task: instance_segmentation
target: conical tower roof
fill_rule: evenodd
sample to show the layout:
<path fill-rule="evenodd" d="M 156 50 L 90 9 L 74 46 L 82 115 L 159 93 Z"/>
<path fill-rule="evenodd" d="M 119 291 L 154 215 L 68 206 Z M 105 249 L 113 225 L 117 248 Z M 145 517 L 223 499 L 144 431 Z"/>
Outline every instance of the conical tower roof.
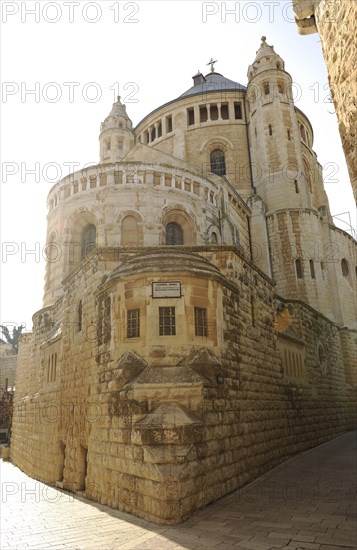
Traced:
<path fill-rule="evenodd" d="M 255 59 L 252 65 L 248 69 L 248 77 L 251 78 L 257 74 L 264 71 L 272 69 L 279 69 L 284 70 L 285 65 L 284 61 L 275 51 L 273 45 L 267 44 L 265 35 L 260 39 L 262 40 L 261 44 L 258 50 L 257 50 Z"/>
<path fill-rule="evenodd" d="M 127 129 L 132 129 L 132 122 L 128 115 L 126 111 L 126 105 L 122 104 L 120 96 L 117 96 L 117 102 L 113 103 L 112 108 L 109 114 L 101 125 L 101 132 L 109 128 L 118 127 L 123 127 Z"/>

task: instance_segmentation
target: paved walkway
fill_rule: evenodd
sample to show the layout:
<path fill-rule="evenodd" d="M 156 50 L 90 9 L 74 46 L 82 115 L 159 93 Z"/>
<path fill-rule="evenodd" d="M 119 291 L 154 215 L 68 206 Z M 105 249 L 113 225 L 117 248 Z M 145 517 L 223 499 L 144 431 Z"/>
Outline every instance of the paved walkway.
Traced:
<path fill-rule="evenodd" d="M 356 452 L 357 432 L 350 432 L 284 463 L 244 488 L 225 497 L 194 514 L 187 522 L 175 527 L 159 526 L 98 504 L 53 489 L 28 477 L 10 463 L 1 462 L 2 490 L 1 508 L 2 522 L 0 549 L 26 549 L 115 550 L 144 549 L 157 550 L 180 549 L 234 549 L 261 550 L 278 549 L 340 550 L 357 548 L 356 497 L 356 479 L 357 473 Z"/>

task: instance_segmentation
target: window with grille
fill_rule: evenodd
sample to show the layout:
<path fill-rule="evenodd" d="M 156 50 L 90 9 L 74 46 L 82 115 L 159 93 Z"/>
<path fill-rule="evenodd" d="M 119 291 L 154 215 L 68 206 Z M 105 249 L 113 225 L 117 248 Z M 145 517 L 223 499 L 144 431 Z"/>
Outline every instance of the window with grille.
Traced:
<path fill-rule="evenodd" d="M 84 259 L 96 246 L 96 226 L 93 224 L 88 224 L 84 229 L 82 233 L 81 248 L 81 259 Z"/>
<path fill-rule="evenodd" d="M 207 337 L 208 336 L 207 315 L 207 310 L 208 309 L 195 307 L 194 309 L 195 321 L 195 335 L 198 336 L 203 336 Z"/>
<path fill-rule="evenodd" d="M 159 335 L 176 335 L 175 311 L 175 307 L 159 307 Z"/>
<path fill-rule="evenodd" d="M 173 222 L 166 224 L 165 233 L 165 241 L 166 245 L 182 245 L 184 244 L 183 239 L 183 233 L 182 229 L 180 225 L 174 222 Z"/>
<path fill-rule="evenodd" d="M 127 337 L 130 338 L 138 338 L 140 335 L 140 310 L 138 309 L 134 309 L 132 310 L 128 310 L 127 315 Z"/>
<path fill-rule="evenodd" d="M 211 152 L 210 157 L 211 172 L 221 176 L 226 174 L 225 157 L 224 153 L 221 149 L 216 149 Z"/>

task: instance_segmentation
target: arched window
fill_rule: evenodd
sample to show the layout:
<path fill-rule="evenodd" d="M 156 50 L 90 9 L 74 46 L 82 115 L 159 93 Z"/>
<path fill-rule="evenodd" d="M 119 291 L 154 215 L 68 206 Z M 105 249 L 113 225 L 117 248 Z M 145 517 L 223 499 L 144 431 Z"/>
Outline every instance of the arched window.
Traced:
<path fill-rule="evenodd" d="M 211 172 L 221 176 L 226 174 L 225 156 L 223 151 L 219 149 L 216 149 L 211 152 L 210 157 Z"/>
<path fill-rule="evenodd" d="M 301 279 L 302 277 L 303 279 L 302 266 L 301 261 L 300 259 L 296 259 L 295 263 L 296 273 L 297 278 Z"/>
<path fill-rule="evenodd" d="M 215 232 L 212 232 L 210 238 L 211 244 L 218 244 L 218 240 L 217 235 Z"/>
<path fill-rule="evenodd" d="M 347 263 L 346 259 L 342 259 L 341 262 L 341 267 L 342 273 L 344 277 L 348 277 L 349 273 L 348 263 Z"/>
<path fill-rule="evenodd" d="M 96 248 L 96 226 L 93 224 L 89 224 L 84 227 L 82 234 L 81 247 L 81 259 L 83 260 L 92 250 Z"/>
<path fill-rule="evenodd" d="M 134 246 L 138 246 L 138 225 L 137 220 L 133 215 L 128 215 L 123 218 L 121 225 L 121 245 L 127 247 Z"/>
<path fill-rule="evenodd" d="M 182 245 L 184 244 L 183 239 L 183 232 L 181 226 L 176 223 L 172 222 L 166 225 L 165 232 L 165 241 L 166 245 Z"/>

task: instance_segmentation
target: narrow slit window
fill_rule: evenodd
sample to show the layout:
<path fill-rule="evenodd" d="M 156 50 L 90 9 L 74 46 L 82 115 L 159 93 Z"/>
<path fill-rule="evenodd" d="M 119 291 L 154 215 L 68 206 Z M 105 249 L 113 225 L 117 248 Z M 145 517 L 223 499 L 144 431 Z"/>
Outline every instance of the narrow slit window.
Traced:
<path fill-rule="evenodd" d="M 302 268 L 302 264 L 300 259 L 296 259 L 295 263 L 296 275 L 298 279 L 302 279 L 303 277 Z"/>
<path fill-rule="evenodd" d="M 256 318 L 255 303 L 255 299 L 252 295 L 251 298 L 251 310 L 252 326 L 255 327 L 256 325 Z"/>
<path fill-rule="evenodd" d="M 269 136 L 272 136 L 273 134 L 272 125 L 269 124 L 269 128 L 268 126 L 269 130 Z"/>
<path fill-rule="evenodd" d="M 314 263 L 312 259 L 309 260 L 310 270 L 311 278 L 314 279 L 316 278 L 315 274 L 315 270 Z"/>
<path fill-rule="evenodd" d="M 80 300 L 77 310 L 77 332 L 80 332 L 82 329 L 83 309 L 82 300 Z"/>

